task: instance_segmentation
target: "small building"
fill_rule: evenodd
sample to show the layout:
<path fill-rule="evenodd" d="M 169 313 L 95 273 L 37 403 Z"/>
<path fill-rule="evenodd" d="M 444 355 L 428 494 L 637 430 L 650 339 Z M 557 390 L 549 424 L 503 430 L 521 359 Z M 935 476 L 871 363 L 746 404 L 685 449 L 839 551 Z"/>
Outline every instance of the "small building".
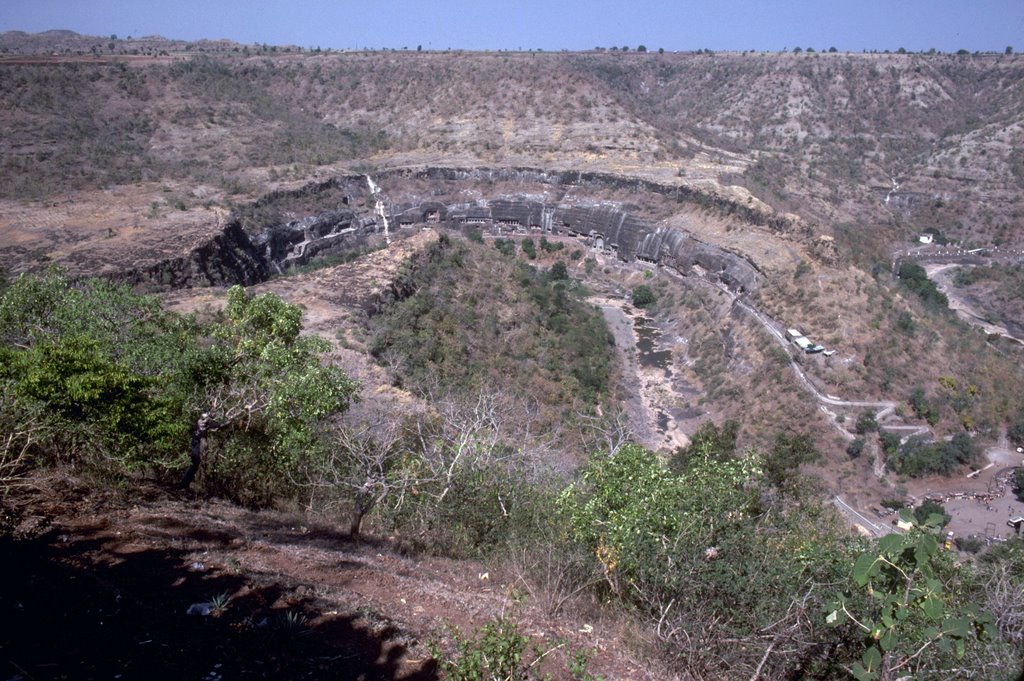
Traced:
<path fill-rule="evenodd" d="M 934 235 L 930 233 L 925 233 L 918 236 L 918 241 L 923 244 L 932 244 L 934 240 Z"/>
<path fill-rule="evenodd" d="M 794 328 L 791 328 L 786 331 L 791 340 L 796 340 L 795 339 L 804 335 L 798 330 Z"/>
<path fill-rule="evenodd" d="M 803 336 L 800 336 L 793 339 L 793 342 L 799 347 L 806 352 L 810 352 L 810 349 L 814 347 L 813 343 L 807 338 Z"/>

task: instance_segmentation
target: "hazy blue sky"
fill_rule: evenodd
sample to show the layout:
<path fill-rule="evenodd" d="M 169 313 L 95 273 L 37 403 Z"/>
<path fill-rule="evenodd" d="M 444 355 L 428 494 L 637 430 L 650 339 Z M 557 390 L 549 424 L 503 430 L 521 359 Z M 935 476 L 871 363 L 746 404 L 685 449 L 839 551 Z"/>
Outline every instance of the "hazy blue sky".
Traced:
<path fill-rule="evenodd" d="M 646 46 L 650 49 L 778 50 L 797 46 L 821 50 L 833 46 L 843 51 L 878 49 L 1002 51 L 1008 44 L 1024 51 L 1024 0 L 474 0 L 293 0 L 289 2 L 263 0 L 0 0 L 0 30 L 44 31 L 50 29 L 70 29 L 84 34 L 134 36 L 156 34 L 179 39 L 229 38 L 242 43 L 289 44 L 340 48 L 377 47 L 440 49 L 588 49 L 597 46 Z"/>

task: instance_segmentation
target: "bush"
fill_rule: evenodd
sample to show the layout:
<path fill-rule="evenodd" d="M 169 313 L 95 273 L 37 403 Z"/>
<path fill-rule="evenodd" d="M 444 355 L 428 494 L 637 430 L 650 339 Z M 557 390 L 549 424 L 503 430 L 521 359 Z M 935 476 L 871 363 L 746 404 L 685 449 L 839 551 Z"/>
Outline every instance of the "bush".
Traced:
<path fill-rule="evenodd" d="M 554 281 L 559 281 L 568 279 L 568 274 L 565 262 L 559 261 L 553 264 L 548 273 L 549 280 Z"/>
<path fill-rule="evenodd" d="M 972 554 L 977 554 L 984 548 L 986 544 L 983 538 L 976 536 L 969 536 L 967 537 L 956 537 L 954 541 L 957 548 L 961 551 Z"/>
<path fill-rule="evenodd" d="M 894 452 L 890 453 L 890 465 L 898 473 L 914 477 L 932 474 L 950 475 L 961 465 L 973 463 L 977 457 L 977 447 L 966 433 L 959 433 L 947 442 L 927 442 L 919 437 L 911 438 Z"/>
<path fill-rule="evenodd" d="M 547 651 L 535 646 L 529 647 L 530 638 L 521 632 L 518 624 L 504 615 L 485 624 L 477 633 L 476 637 L 464 638 L 459 635 L 455 636 L 457 655 L 446 660 L 439 650 L 433 650 L 434 657 L 439 659 L 443 678 L 453 681 L 481 681 L 485 680 L 518 681 L 537 681 L 551 678 L 551 673 L 544 673 L 544 667 L 540 664 L 548 653 L 565 644 L 559 644 Z M 595 678 L 587 671 L 588 655 L 585 651 L 578 651 L 569 654 L 566 668 L 559 678 L 590 679 Z"/>
<path fill-rule="evenodd" d="M 837 579 L 842 571 L 843 541 L 813 504 L 769 511 L 763 507 L 759 457 L 751 453 L 724 461 L 692 455 L 674 474 L 660 465 L 655 455 L 637 446 L 626 446 L 613 453 L 595 454 L 579 479 L 560 496 L 559 507 L 569 522 L 571 538 L 587 546 L 604 571 L 606 596 L 633 606 L 657 629 L 665 645 L 693 670 L 707 664 L 699 678 L 718 678 L 722 664 L 738 665 L 743 658 L 756 666 L 765 648 L 749 637 L 785 617 L 794 594 L 804 589 L 807 580 L 825 579 L 834 568 Z M 736 640 L 750 641 L 750 645 L 735 645 Z M 778 667 L 769 677 L 781 677 Z M 714 616 L 729 611 L 728 619 Z"/>
<path fill-rule="evenodd" d="M 514 256 L 516 249 L 516 244 L 514 240 L 499 238 L 494 240 L 494 247 L 502 254 L 506 256 Z"/>
<path fill-rule="evenodd" d="M 633 288 L 632 293 L 632 302 L 636 307 L 645 308 L 650 306 L 656 302 L 657 297 L 653 290 L 644 283 Z"/>
<path fill-rule="evenodd" d="M 1008 430 L 1008 434 L 1011 440 L 1019 446 L 1024 446 L 1024 407 L 1018 413 Z"/>
<path fill-rule="evenodd" d="M 37 410 L 46 436 L 35 448 L 45 461 L 71 460 L 117 476 L 143 466 L 161 471 L 180 467 L 199 414 L 206 411 L 219 424 L 217 437 L 210 440 L 217 452 L 206 467 L 207 481 L 235 499 L 263 502 L 286 487 L 300 460 L 314 452 L 320 422 L 345 407 L 355 386 L 339 370 L 320 365 L 319 354 L 327 343 L 301 336 L 301 310 L 269 294 L 250 299 L 239 286 L 229 291 L 227 311 L 218 319 L 206 325 L 163 311 L 156 299 L 138 295 L 123 285 L 100 280 L 72 283 L 57 271 L 41 276 L 22 276 L 0 295 L 0 380 L 22 409 Z"/>
<path fill-rule="evenodd" d="M 951 519 L 951 516 L 947 513 L 942 505 L 931 500 L 925 499 L 913 512 L 914 517 L 918 524 L 924 525 L 933 514 L 941 517 L 939 527 L 945 527 Z"/>
<path fill-rule="evenodd" d="M 542 250 L 548 253 L 553 253 L 558 252 L 564 249 L 564 243 L 560 242 L 551 242 L 546 239 L 543 235 L 538 242 Z"/>
<path fill-rule="evenodd" d="M 877 431 L 878 427 L 874 413 L 870 411 L 865 411 L 859 417 L 855 425 L 855 431 L 860 435 L 864 435 L 868 433 Z"/>
<path fill-rule="evenodd" d="M 521 240 L 521 249 L 526 255 L 528 259 L 533 260 L 537 258 L 537 253 L 535 244 L 532 238 L 526 238 Z"/>
<path fill-rule="evenodd" d="M 684 448 L 678 448 L 670 459 L 669 466 L 671 470 L 678 473 L 685 470 L 691 458 L 698 457 L 705 460 L 724 461 L 733 458 L 736 452 L 736 443 L 739 432 L 739 422 L 732 420 L 727 420 L 720 427 L 709 421 L 701 425 L 692 437 L 689 445 Z"/>
<path fill-rule="evenodd" d="M 923 388 L 918 387 L 914 389 L 909 397 L 910 404 L 917 417 L 925 420 L 931 425 L 935 425 L 939 419 L 939 409 L 927 399 L 925 392 Z"/>
<path fill-rule="evenodd" d="M 816 449 L 810 436 L 806 434 L 798 434 L 786 432 L 780 432 L 776 437 L 771 449 L 765 458 L 764 467 L 766 479 L 779 488 L 787 488 L 792 484 L 796 476 L 800 465 L 813 462 L 820 458 L 820 454 Z"/>
<path fill-rule="evenodd" d="M 865 440 L 861 438 L 857 438 L 849 443 L 846 450 L 847 454 L 852 458 L 857 458 L 862 454 L 865 444 Z"/>
<path fill-rule="evenodd" d="M 948 309 L 948 299 L 927 276 L 926 272 L 922 266 L 912 261 L 903 261 L 900 265 L 898 276 L 905 287 L 915 293 L 928 308 L 935 309 Z"/>

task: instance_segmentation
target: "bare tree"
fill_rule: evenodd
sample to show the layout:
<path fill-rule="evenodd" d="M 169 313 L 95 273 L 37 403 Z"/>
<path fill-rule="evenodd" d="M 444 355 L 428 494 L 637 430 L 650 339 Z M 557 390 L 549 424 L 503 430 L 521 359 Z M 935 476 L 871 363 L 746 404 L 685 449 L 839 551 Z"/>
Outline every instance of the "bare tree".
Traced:
<path fill-rule="evenodd" d="M 350 537 L 357 541 L 360 537 L 364 519 L 375 507 L 391 497 L 396 505 L 400 505 L 405 495 L 414 483 L 401 466 L 407 450 L 403 446 L 402 430 L 394 415 L 376 411 L 360 421 L 339 428 L 335 436 L 335 445 L 316 475 L 309 477 L 314 497 L 319 492 L 327 510 L 337 501 L 339 489 L 348 493 L 343 496 L 350 498 Z"/>
<path fill-rule="evenodd" d="M 595 414 L 587 413 L 577 407 L 576 412 L 578 428 L 578 437 L 582 451 L 586 452 L 598 449 L 612 457 L 623 446 L 631 442 L 634 435 L 628 423 L 628 414 L 619 408 L 606 416 L 599 411 Z"/>

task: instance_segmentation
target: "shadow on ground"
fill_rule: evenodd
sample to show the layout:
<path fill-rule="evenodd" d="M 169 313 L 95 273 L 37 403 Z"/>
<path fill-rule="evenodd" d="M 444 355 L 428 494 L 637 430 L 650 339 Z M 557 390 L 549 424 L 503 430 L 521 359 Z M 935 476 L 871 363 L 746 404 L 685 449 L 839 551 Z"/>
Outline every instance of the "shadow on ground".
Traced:
<path fill-rule="evenodd" d="M 0 582 L 0 679 L 224 679 L 247 678 L 288 679 L 402 679 L 425 681 L 438 678 L 432 661 L 411 665 L 401 661 L 406 650 L 397 631 L 369 629 L 357 616 L 322 612 L 315 600 L 281 584 L 255 585 L 242 575 L 206 570 L 190 563 L 184 551 L 127 545 L 111 550 L 101 535 L 73 538 L 54 529 L 30 538 L 0 538 L 4 577 Z M 220 596 L 230 600 L 216 608 Z M 196 611 L 211 610 L 208 614 L 187 614 Z"/>

